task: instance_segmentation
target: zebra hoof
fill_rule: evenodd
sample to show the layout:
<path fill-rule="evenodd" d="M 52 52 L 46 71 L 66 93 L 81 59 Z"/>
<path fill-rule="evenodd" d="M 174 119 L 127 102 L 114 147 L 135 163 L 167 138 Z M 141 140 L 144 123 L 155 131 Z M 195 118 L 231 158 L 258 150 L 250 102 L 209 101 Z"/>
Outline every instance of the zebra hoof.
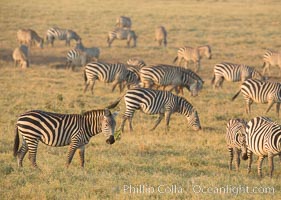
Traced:
<path fill-rule="evenodd" d="M 114 137 L 115 136 L 111 135 L 110 136 L 106 141 L 107 144 L 113 144 L 115 141 Z"/>

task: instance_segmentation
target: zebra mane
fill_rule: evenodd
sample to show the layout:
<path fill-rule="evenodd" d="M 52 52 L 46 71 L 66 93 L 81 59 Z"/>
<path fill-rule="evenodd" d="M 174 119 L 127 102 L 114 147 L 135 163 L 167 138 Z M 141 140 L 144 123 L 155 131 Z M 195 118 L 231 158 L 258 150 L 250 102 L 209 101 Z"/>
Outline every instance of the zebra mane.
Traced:
<path fill-rule="evenodd" d="M 102 114 L 100 113 L 104 114 L 105 110 L 106 109 L 100 109 L 96 110 L 92 110 L 86 111 L 82 113 L 83 116 L 95 113 L 96 114 Z"/>

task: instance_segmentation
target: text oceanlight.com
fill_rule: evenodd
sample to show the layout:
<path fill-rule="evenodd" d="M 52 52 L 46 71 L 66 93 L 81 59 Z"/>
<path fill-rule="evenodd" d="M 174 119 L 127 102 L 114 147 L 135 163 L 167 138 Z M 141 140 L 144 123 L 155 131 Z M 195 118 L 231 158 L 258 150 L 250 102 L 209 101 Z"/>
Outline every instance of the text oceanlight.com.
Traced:
<path fill-rule="evenodd" d="M 156 186 L 152 186 L 147 184 L 135 185 L 131 185 L 127 184 L 129 185 L 123 185 L 123 191 L 124 193 L 133 194 L 151 194 L 155 193 L 164 194 L 180 194 L 185 193 L 206 194 L 231 194 L 235 195 L 244 194 L 269 194 L 274 195 L 275 191 L 274 187 L 260 186 L 250 186 L 240 185 L 234 186 L 230 185 L 220 186 L 207 186 L 196 184 L 185 187 L 174 184 L 160 184 Z"/>

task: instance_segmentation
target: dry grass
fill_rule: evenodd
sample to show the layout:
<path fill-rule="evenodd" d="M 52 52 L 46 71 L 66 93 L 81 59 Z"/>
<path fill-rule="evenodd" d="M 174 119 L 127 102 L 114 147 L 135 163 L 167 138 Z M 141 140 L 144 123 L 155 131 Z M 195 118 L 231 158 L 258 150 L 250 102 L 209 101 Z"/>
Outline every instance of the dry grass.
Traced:
<path fill-rule="evenodd" d="M 0 24 L 2 33 L 0 37 L 0 111 L 0 199 L 230 199 L 234 198 L 245 199 L 280 199 L 280 181 L 281 169 L 276 157 L 274 179 L 269 179 L 267 161 L 264 162 L 263 169 L 266 176 L 262 179 L 258 178 L 255 164 L 251 174 L 246 174 L 246 163 L 242 161 L 241 172 L 230 172 L 227 165 L 228 155 L 224 139 L 225 125 L 230 118 L 239 117 L 248 119 L 264 113 L 266 106 L 254 104 L 252 116 L 244 115 L 244 103 L 242 97 L 238 97 L 234 102 L 229 101 L 239 87 L 239 83 L 224 83 L 224 88 L 215 92 L 210 84 L 214 64 L 224 61 L 247 64 L 256 67 L 261 72 L 262 58 L 265 48 L 281 49 L 280 38 L 280 3 L 276 0 L 239 1 L 213 0 L 167 1 L 163 0 L 149 1 L 124 1 L 117 5 L 115 1 L 82 0 L 78 2 L 44 0 L 37 2 L 29 0 L 23 2 L 2 0 L 0 4 Z M 205 81 L 204 89 L 197 98 L 191 98 L 185 91 L 185 96 L 198 110 L 203 130 L 195 133 L 187 126 L 184 117 L 177 114 L 172 115 L 170 133 L 164 134 L 164 122 L 153 132 L 148 131 L 157 117 L 136 112 L 133 122 L 135 133 L 124 132 L 121 140 L 109 147 L 105 142 L 105 138 L 101 135 L 94 137 L 86 148 L 86 162 L 85 169 L 80 169 L 77 154 L 68 170 L 64 166 L 66 158 L 67 148 L 51 148 L 40 143 L 37 158 L 41 171 L 31 168 L 29 160 L 25 157 L 23 169 L 18 169 L 16 161 L 12 156 L 12 150 L 14 134 L 14 126 L 18 115 L 30 109 L 40 109 L 64 113 L 80 113 L 87 110 L 104 107 L 121 95 L 117 91 L 110 93 L 111 85 L 97 83 L 94 96 L 89 93 L 83 94 L 83 83 L 82 69 L 72 72 L 61 69 L 65 62 L 65 56 L 68 49 L 62 41 L 55 41 L 55 48 L 47 47 L 42 50 L 35 48 L 31 50 L 31 69 L 23 70 L 13 67 L 11 52 L 17 46 L 16 31 L 20 28 L 33 28 L 43 37 L 47 29 L 53 25 L 73 29 L 82 37 L 85 47 L 96 46 L 101 47 L 101 60 L 109 62 L 124 62 L 131 57 L 140 57 L 147 63 L 162 63 L 171 64 L 176 54 L 177 48 L 185 45 L 194 46 L 209 44 L 213 50 L 213 60 L 202 60 L 203 70 L 199 73 Z M 113 28 L 116 18 L 120 15 L 131 16 L 134 31 L 139 35 L 137 49 L 125 48 L 125 41 L 114 41 L 111 48 L 107 48 L 106 40 L 107 32 Z M 226 187 L 274 187 L 274 194 L 235 193 L 236 189 L 226 193 L 197 194 L 193 191 L 195 184 L 205 188 Z M 133 194 L 124 191 L 124 185 L 138 186 L 143 184 L 146 189 L 161 185 L 182 188 L 182 193 L 162 193 L 158 192 Z M 154 39 L 154 28 L 159 25 L 164 25 L 168 32 L 168 45 L 166 49 L 158 46 Z M 279 71 L 276 67 L 272 69 L 272 79 L 280 81 L 278 75 Z M 120 106 L 121 111 L 117 121 L 119 126 L 124 108 L 123 101 Z M 280 122 L 273 109 L 268 116 Z"/>

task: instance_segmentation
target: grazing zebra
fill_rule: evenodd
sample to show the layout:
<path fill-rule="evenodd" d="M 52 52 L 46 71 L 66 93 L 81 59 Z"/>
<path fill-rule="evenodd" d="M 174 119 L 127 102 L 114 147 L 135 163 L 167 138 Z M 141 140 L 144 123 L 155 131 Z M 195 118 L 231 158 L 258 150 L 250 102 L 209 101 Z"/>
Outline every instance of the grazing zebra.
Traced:
<path fill-rule="evenodd" d="M 128 76 L 128 71 L 125 65 L 123 64 L 112 64 L 97 62 L 91 62 L 86 65 L 84 70 L 84 74 L 85 86 L 84 92 L 86 92 L 89 85 L 91 86 L 91 91 L 93 95 L 93 90 L 95 83 L 96 80 L 103 81 L 101 82 L 108 83 L 113 83 L 112 91 L 114 91 L 115 87 L 119 84 L 120 93 L 123 89 L 123 83 L 127 80 Z"/>
<path fill-rule="evenodd" d="M 43 48 L 43 44 L 44 42 L 43 38 L 40 37 L 34 30 L 30 29 L 19 29 L 17 32 L 17 39 L 19 43 L 19 44 L 23 44 L 28 46 L 29 48 L 33 45 L 36 44 L 38 47 Z"/>
<path fill-rule="evenodd" d="M 109 32 L 108 35 L 107 39 L 108 47 L 111 47 L 112 42 L 116 39 L 123 40 L 127 40 L 127 47 L 130 47 L 130 43 L 132 39 L 134 43 L 133 46 L 134 47 L 136 47 L 137 37 L 137 36 L 133 30 L 121 28 L 115 28 L 114 30 Z"/>
<path fill-rule="evenodd" d="M 90 60 L 98 61 L 97 60 L 99 59 L 100 53 L 100 49 L 98 47 L 94 47 L 88 48 L 83 45 L 81 40 L 77 42 L 75 49 L 78 49 L 84 52 L 86 52 L 87 55 Z"/>
<path fill-rule="evenodd" d="M 125 85 L 127 85 L 127 88 L 130 89 L 132 87 L 140 87 L 140 82 L 139 69 L 136 67 L 131 66 L 127 66 L 127 74 L 126 81 Z"/>
<path fill-rule="evenodd" d="M 200 69 L 200 61 L 203 56 L 208 57 L 206 58 L 211 59 L 212 55 L 211 51 L 211 47 L 208 45 L 203 45 L 205 46 L 200 46 L 196 48 L 189 47 L 187 46 L 179 48 L 176 56 L 173 62 L 176 63 L 174 62 L 178 61 L 178 65 L 180 66 L 182 59 L 185 60 L 185 66 L 187 66 L 188 62 L 191 61 L 194 63 L 196 70 L 194 71 L 198 72 Z"/>
<path fill-rule="evenodd" d="M 129 65 L 137 68 L 140 69 L 145 66 L 146 66 L 146 64 L 143 60 L 136 58 L 131 58 L 127 60 L 127 64 Z"/>
<path fill-rule="evenodd" d="M 25 69 L 25 68 L 29 67 L 29 51 L 27 46 L 25 45 L 20 45 L 19 47 L 15 48 L 12 55 L 14 62 L 15 67 L 17 67 L 18 63 L 19 63 L 21 68 Z"/>
<path fill-rule="evenodd" d="M 159 64 L 141 68 L 139 73 L 140 77 L 143 87 L 148 88 L 152 88 L 152 86 L 156 86 L 156 89 L 160 87 L 165 87 L 162 89 L 164 89 L 168 86 L 172 86 L 170 90 L 176 89 L 176 93 L 179 93 L 178 89 L 184 87 L 185 87 L 190 91 L 192 96 L 197 96 L 199 91 L 203 88 L 204 81 L 194 72 L 192 70 L 181 68 L 183 67 L 170 66 L 172 65 Z"/>
<path fill-rule="evenodd" d="M 264 103 L 262 104 L 268 103 L 268 107 L 266 111 L 266 113 L 270 110 L 274 103 L 276 103 L 276 110 L 278 117 L 279 115 L 280 106 L 281 98 L 281 84 L 276 82 L 268 82 L 257 80 L 251 79 L 247 79 L 249 80 L 244 81 L 240 88 L 240 90 L 233 96 L 232 101 L 242 92 L 243 95 L 246 102 L 246 114 L 250 114 L 251 110 L 250 107 L 253 102 L 260 103 Z"/>
<path fill-rule="evenodd" d="M 230 153 L 229 168 L 229 170 L 232 170 L 232 165 L 233 157 L 235 157 L 236 170 L 238 171 L 239 170 L 240 160 L 240 156 L 242 149 L 244 154 L 247 153 L 247 150 L 245 146 L 245 136 L 244 134 L 246 127 L 247 122 L 242 119 L 231 119 L 227 124 L 226 129 L 226 133 L 225 137 L 229 153 Z"/>
<path fill-rule="evenodd" d="M 244 156 L 245 158 L 249 157 L 249 163 L 253 163 L 252 162 L 252 154 L 256 154 L 259 158 L 258 159 L 258 175 L 262 178 L 262 163 L 265 157 L 268 157 L 268 161 L 270 168 L 270 177 L 272 177 L 274 168 L 273 157 L 278 155 L 281 160 L 281 126 L 267 117 L 255 117 L 247 123 L 246 132 L 246 145 L 249 150 L 248 155 L 246 153 Z M 251 164 L 249 166 L 248 173 L 251 169 Z"/>
<path fill-rule="evenodd" d="M 228 81 L 236 82 L 240 81 L 244 82 L 246 79 L 253 78 L 251 79 L 265 80 L 265 78 L 256 70 L 252 67 L 241 64 L 235 64 L 224 62 L 222 63 L 216 64 L 214 67 L 214 75 L 212 80 L 212 84 L 214 88 L 218 87 L 222 87 L 222 86 L 224 79 Z"/>
<path fill-rule="evenodd" d="M 126 110 L 124 114 L 120 129 L 124 132 L 124 126 L 127 118 L 129 122 L 130 131 L 133 131 L 132 120 L 135 110 L 140 110 L 147 114 L 158 114 L 159 116 L 155 124 L 151 130 L 154 130 L 159 124 L 165 115 L 166 125 L 166 131 L 170 130 L 169 129 L 169 124 L 171 115 L 176 112 L 184 115 L 187 119 L 187 124 L 195 130 L 200 130 L 201 128 L 199 119 L 198 114 L 196 110 L 185 98 L 177 96 L 167 91 L 162 91 L 145 88 L 137 88 L 128 90 L 127 91 L 124 97 L 125 102 L 126 106 Z M 121 101 L 122 97 L 117 100 L 117 104 Z"/>
<path fill-rule="evenodd" d="M 75 40 L 77 42 L 81 40 L 80 36 L 75 32 L 71 30 L 67 29 L 62 29 L 57 27 L 53 27 L 49 29 L 48 28 L 46 35 L 46 44 L 48 45 L 50 42 L 52 46 L 54 45 L 54 41 L 55 39 L 60 40 L 65 40 L 66 42 L 66 46 L 70 46 L 70 40 Z"/>
<path fill-rule="evenodd" d="M 129 17 L 123 16 L 119 16 L 116 20 L 116 26 L 120 28 L 131 28 L 132 24 L 131 19 Z"/>
<path fill-rule="evenodd" d="M 66 166 L 69 166 L 76 150 L 79 149 L 79 151 L 81 166 L 84 167 L 84 160 L 85 146 L 89 141 L 91 137 L 101 132 L 103 132 L 108 138 L 105 143 L 112 144 L 115 142 L 114 136 L 114 132 L 116 124 L 114 117 L 115 117 L 116 113 L 112 114 L 108 109 L 104 109 L 100 110 L 94 110 L 86 112 L 83 114 L 63 114 L 53 113 L 37 110 L 30 111 L 23 114 L 19 117 L 16 124 L 14 146 L 14 156 L 17 157 L 19 167 L 22 167 L 22 162 L 26 153 L 29 152 L 29 158 L 34 168 L 37 167 L 36 158 L 37 149 L 39 141 L 47 145 L 55 147 L 65 146 L 69 145 L 69 148 Z M 19 135 L 22 135 L 22 145 L 19 150 Z"/>
<path fill-rule="evenodd" d="M 263 58 L 264 63 L 263 66 L 263 76 L 267 70 L 268 72 L 269 74 L 269 67 L 272 66 L 279 66 L 279 67 L 281 71 L 281 52 L 271 50 L 267 50 L 264 55 Z M 279 74 L 280 76 L 280 71 Z"/>
<path fill-rule="evenodd" d="M 66 63 L 66 68 L 69 69 L 71 68 L 73 72 L 75 66 L 77 65 L 84 66 L 87 64 L 88 56 L 89 55 L 85 52 L 78 49 L 72 49 L 68 51 L 66 59 L 67 60 Z"/>
<path fill-rule="evenodd" d="M 157 41 L 160 47 L 162 44 L 163 41 L 163 44 L 166 48 L 167 44 L 167 32 L 164 26 L 158 26 L 155 30 L 155 41 Z"/>

